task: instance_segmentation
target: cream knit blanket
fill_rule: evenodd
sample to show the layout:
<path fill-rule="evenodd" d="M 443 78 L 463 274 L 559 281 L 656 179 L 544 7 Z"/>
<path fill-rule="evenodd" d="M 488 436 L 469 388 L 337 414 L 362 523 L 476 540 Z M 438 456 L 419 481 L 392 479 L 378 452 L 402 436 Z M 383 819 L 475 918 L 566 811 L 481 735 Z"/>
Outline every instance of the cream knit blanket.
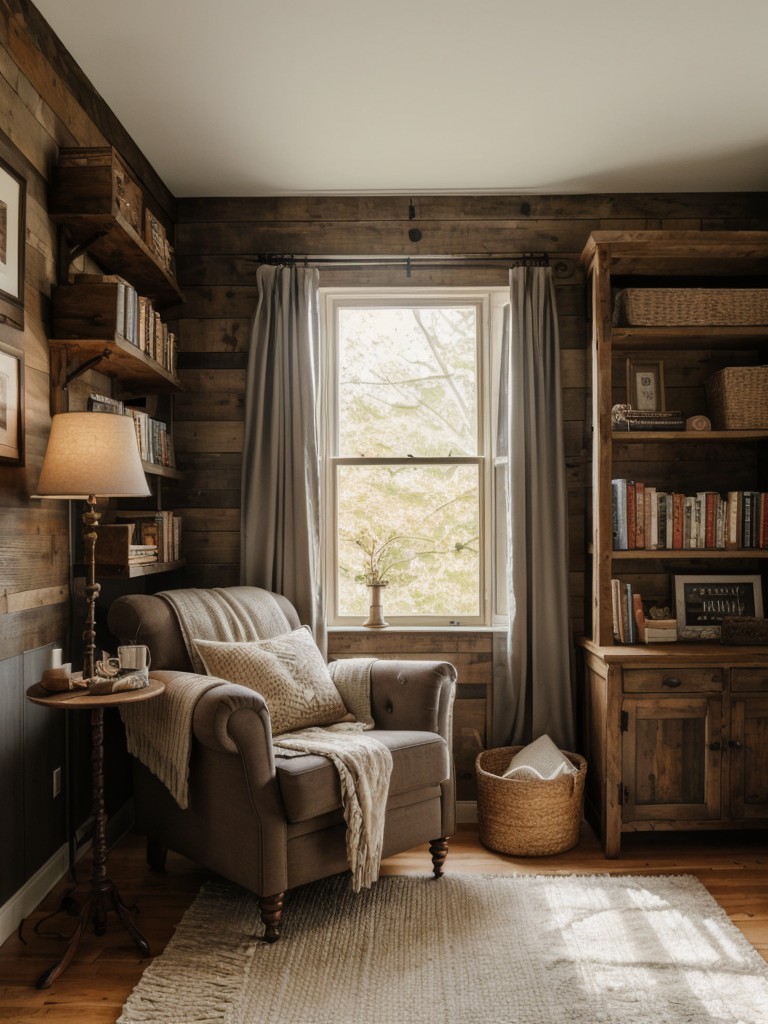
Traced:
<path fill-rule="evenodd" d="M 193 673 L 182 672 L 166 684 L 164 693 L 154 700 L 120 706 L 120 713 L 125 726 L 128 751 L 137 758 L 164 784 L 180 807 L 185 810 L 188 806 L 188 785 L 194 709 L 199 698 L 210 689 L 221 684 L 220 679 Z"/>
<path fill-rule="evenodd" d="M 162 592 L 157 594 L 171 605 L 176 615 L 189 656 L 195 671 L 204 675 L 205 667 L 192 641 L 197 639 L 232 642 L 264 640 L 290 631 L 290 624 L 272 593 L 257 587 L 230 587 L 226 588 L 196 589 L 192 588 Z"/>
<path fill-rule="evenodd" d="M 346 831 L 346 852 L 352 875 L 353 892 L 369 886 L 378 879 L 383 843 L 385 814 L 392 768 L 392 756 L 385 744 L 362 731 L 360 723 L 341 723 L 337 725 L 304 729 L 273 737 L 275 757 L 288 757 L 306 754 L 319 754 L 331 760 L 339 776 Z"/>

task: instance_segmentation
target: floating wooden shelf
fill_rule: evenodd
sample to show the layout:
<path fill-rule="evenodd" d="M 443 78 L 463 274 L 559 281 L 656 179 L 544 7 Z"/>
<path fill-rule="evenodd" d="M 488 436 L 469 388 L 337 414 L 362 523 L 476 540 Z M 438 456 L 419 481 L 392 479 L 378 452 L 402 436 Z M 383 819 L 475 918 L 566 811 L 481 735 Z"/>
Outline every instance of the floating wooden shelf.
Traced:
<path fill-rule="evenodd" d="M 170 572 L 185 566 L 185 559 L 172 562 L 158 562 L 145 565 L 123 566 L 96 566 L 96 577 L 122 579 L 133 578 L 160 573 Z"/>
<path fill-rule="evenodd" d="M 107 272 L 117 274 L 131 281 L 138 291 L 151 297 L 158 308 L 166 307 L 184 301 L 184 296 L 175 279 L 158 261 L 146 244 L 127 221 L 118 214 L 77 214 L 51 212 L 51 219 L 62 226 L 68 243 L 80 251 L 87 251 Z"/>
<path fill-rule="evenodd" d="M 182 385 L 177 377 L 129 341 L 119 337 L 100 339 L 49 339 L 50 350 L 61 352 L 69 363 L 84 362 L 102 354 L 103 358 L 97 366 L 98 371 L 116 378 L 127 387 L 137 387 L 144 391 L 182 391 Z"/>
<path fill-rule="evenodd" d="M 146 474 L 153 475 L 167 479 L 179 480 L 183 480 L 183 473 L 174 467 L 170 467 L 147 462 L 142 460 L 143 469 Z"/>

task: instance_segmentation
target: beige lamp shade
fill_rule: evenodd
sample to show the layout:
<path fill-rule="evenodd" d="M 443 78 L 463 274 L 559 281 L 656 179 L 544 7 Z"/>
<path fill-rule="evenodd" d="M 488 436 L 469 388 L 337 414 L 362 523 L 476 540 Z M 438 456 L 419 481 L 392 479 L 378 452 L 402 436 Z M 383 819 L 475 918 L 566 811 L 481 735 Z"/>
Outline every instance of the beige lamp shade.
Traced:
<path fill-rule="evenodd" d="M 53 417 L 50 435 L 36 494 L 42 497 L 81 499 L 91 497 L 135 497 L 150 495 L 150 491 L 140 458 L 133 417 L 107 413 L 60 413 Z"/>

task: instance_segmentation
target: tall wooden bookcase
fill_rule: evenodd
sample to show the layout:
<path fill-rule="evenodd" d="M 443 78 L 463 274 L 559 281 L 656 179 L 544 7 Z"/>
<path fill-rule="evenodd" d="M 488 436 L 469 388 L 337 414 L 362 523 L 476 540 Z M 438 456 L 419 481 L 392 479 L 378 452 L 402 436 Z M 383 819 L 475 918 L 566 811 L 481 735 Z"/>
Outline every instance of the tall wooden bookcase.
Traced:
<path fill-rule="evenodd" d="M 592 304 L 592 409 L 593 425 L 589 632 L 582 642 L 584 665 L 584 745 L 589 764 L 587 811 L 601 833 L 607 856 L 619 855 L 622 833 L 634 831 L 755 827 L 768 825 L 768 765 L 763 744 L 768 728 L 768 646 L 727 646 L 718 642 L 681 640 L 664 644 L 616 643 L 610 581 L 626 582 L 649 603 L 675 608 L 674 576 L 758 575 L 765 591 L 768 549 L 614 549 L 613 479 L 639 480 L 660 490 L 688 493 L 768 490 L 768 429 L 741 430 L 620 432 L 613 429 L 612 406 L 627 402 L 627 361 L 662 363 L 667 409 L 680 409 L 685 417 L 707 413 L 705 381 L 722 368 L 768 362 L 768 324 L 622 326 L 615 322 L 616 297 L 623 288 L 768 288 L 768 232 L 594 232 L 581 256 L 590 280 Z"/>

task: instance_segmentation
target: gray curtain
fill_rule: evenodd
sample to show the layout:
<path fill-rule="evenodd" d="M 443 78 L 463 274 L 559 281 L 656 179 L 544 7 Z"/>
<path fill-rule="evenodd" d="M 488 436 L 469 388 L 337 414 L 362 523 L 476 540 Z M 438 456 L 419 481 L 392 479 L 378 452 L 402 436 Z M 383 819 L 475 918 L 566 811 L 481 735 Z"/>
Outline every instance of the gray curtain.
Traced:
<path fill-rule="evenodd" d="M 498 441 L 501 456 L 506 455 L 506 510 L 508 629 L 494 655 L 494 742 L 498 745 L 523 744 L 546 733 L 563 749 L 574 750 L 572 679 L 573 655 L 568 592 L 568 523 L 559 360 L 559 342 L 555 291 L 550 268 L 521 266 L 510 271 L 510 308 L 502 353 Z"/>
<path fill-rule="evenodd" d="M 258 303 L 252 324 L 246 386 L 245 431 L 243 450 L 241 532 L 241 584 L 258 586 L 285 595 L 295 605 L 302 622 L 309 625 L 322 652 L 327 650 L 320 539 L 321 487 L 318 438 L 319 355 L 318 270 L 283 266 L 260 266 L 257 271 Z"/>

